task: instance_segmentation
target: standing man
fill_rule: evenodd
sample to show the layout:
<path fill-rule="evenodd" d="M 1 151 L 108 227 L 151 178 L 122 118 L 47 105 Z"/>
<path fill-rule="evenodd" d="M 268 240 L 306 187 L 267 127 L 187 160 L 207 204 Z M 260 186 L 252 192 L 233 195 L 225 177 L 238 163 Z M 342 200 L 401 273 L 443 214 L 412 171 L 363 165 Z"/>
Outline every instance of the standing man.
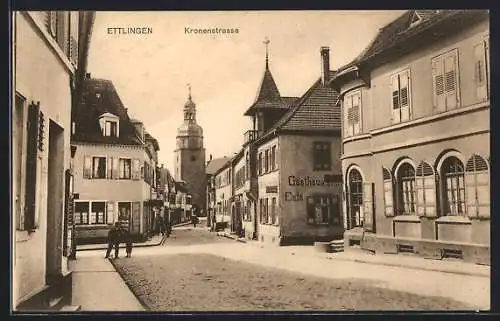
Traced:
<path fill-rule="evenodd" d="M 105 258 L 109 258 L 109 256 L 113 247 L 114 247 L 115 253 L 115 258 L 118 258 L 119 256 L 120 233 L 120 227 L 119 222 L 115 222 L 114 226 L 112 227 L 108 233 L 108 246 Z"/>

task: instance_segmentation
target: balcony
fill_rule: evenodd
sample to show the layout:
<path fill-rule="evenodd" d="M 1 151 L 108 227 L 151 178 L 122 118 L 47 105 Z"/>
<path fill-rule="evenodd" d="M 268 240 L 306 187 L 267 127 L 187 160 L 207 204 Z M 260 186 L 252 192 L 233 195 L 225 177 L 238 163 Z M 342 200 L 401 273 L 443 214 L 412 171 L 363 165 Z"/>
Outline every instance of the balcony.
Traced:
<path fill-rule="evenodd" d="M 242 145 L 246 145 L 251 142 L 252 142 L 258 138 L 258 131 L 254 130 L 248 130 L 248 131 L 244 133 L 244 144 Z"/>

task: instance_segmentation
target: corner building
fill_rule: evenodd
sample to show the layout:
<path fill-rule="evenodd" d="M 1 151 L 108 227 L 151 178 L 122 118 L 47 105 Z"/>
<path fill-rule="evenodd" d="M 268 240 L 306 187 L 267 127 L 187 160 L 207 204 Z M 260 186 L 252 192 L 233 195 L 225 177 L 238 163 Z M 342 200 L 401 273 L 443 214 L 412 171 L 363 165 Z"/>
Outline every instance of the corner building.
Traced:
<path fill-rule="evenodd" d="M 346 225 L 345 244 L 381 253 L 397 253 L 408 252 L 431 258 L 454 257 L 477 263 L 490 264 L 490 149 L 489 12 L 481 10 L 411 10 L 381 29 L 373 41 L 354 61 L 340 69 L 330 84 L 341 92 L 343 121 L 342 154 L 342 168 L 346 200 L 344 216 Z"/>

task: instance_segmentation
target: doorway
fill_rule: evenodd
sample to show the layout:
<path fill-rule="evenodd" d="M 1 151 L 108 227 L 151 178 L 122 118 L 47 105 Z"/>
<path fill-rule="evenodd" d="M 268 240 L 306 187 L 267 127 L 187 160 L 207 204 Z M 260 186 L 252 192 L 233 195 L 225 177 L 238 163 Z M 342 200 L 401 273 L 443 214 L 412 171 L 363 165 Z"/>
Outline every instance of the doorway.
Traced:
<path fill-rule="evenodd" d="M 64 183 L 65 179 L 64 174 L 64 129 L 51 120 L 49 125 L 49 133 L 47 179 L 47 227 L 46 231 L 47 235 L 46 250 L 46 280 L 47 284 L 51 284 L 61 271 L 62 259 L 62 244 L 64 197 Z"/>

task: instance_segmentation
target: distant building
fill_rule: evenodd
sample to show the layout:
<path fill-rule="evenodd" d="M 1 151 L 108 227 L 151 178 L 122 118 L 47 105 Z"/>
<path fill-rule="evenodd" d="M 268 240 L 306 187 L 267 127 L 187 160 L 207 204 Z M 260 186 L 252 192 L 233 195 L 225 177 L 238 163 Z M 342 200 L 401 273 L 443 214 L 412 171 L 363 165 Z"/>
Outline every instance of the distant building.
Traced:
<path fill-rule="evenodd" d="M 216 221 L 219 225 L 219 226 L 227 228 L 230 227 L 231 221 L 231 210 L 230 208 L 233 194 L 232 193 L 232 170 L 231 161 L 229 160 L 221 166 L 219 168 L 214 174 L 215 205 L 213 209 Z"/>
<path fill-rule="evenodd" d="M 206 169 L 207 189 L 206 195 L 207 201 L 206 207 L 207 219 L 208 219 L 207 223 L 211 226 L 211 220 L 213 220 L 216 207 L 216 194 L 215 179 L 215 175 L 219 169 L 229 162 L 232 159 L 229 157 L 224 157 L 212 159 L 212 155 L 210 155 L 210 158 L 206 165 Z"/>
<path fill-rule="evenodd" d="M 176 140 L 176 148 L 174 152 L 174 177 L 176 181 L 184 181 L 189 192 L 192 196 L 193 207 L 205 210 L 206 202 L 205 151 L 203 144 L 203 131 L 196 121 L 196 106 L 192 99 L 190 91 L 188 99 L 184 107 L 184 120 L 182 125 L 178 128 Z"/>
<path fill-rule="evenodd" d="M 367 48 L 352 62 L 341 68 L 331 81 L 332 86 L 340 91 L 343 104 L 342 164 L 346 199 L 346 221 L 345 246 L 355 246 L 381 253 L 398 253 L 409 252 L 431 258 L 458 257 L 468 261 L 490 264 L 490 90 L 489 13 L 483 10 L 411 10 L 383 27 Z"/>
<path fill-rule="evenodd" d="M 12 244 L 13 248 L 12 267 L 12 302 L 14 310 L 56 310 L 65 304 L 71 304 L 72 284 L 72 274 L 68 265 L 68 258 L 72 253 L 72 206 L 72 175 L 70 138 L 71 126 L 71 108 L 80 91 L 81 81 L 85 73 L 90 40 L 95 13 L 82 11 L 20 11 L 12 13 L 13 76 L 12 127 Z"/>
<path fill-rule="evenodd" d="M 74 219 L 76 227 L 78 244 L 102 242 L 106 240 L 108 232 L 114 222 L 121 221 L 137 240 L 143 240 L 151 234 L 154 227 L 154 199 L 153 195 L 156 190 L 156 169 L 158 142 L 146 131 L 142 122 L 129 118 L 127 110 L 123 105 L 115 88 L 111 81 L 91 78 L 90 73 L 84 81 L 82 99 L 73 111 L 73 127 L 71 141 L 77 148 L 75 159 L 75 182 L 74 191 L 77 197 L 74 203 L 75 212 Z"/>

